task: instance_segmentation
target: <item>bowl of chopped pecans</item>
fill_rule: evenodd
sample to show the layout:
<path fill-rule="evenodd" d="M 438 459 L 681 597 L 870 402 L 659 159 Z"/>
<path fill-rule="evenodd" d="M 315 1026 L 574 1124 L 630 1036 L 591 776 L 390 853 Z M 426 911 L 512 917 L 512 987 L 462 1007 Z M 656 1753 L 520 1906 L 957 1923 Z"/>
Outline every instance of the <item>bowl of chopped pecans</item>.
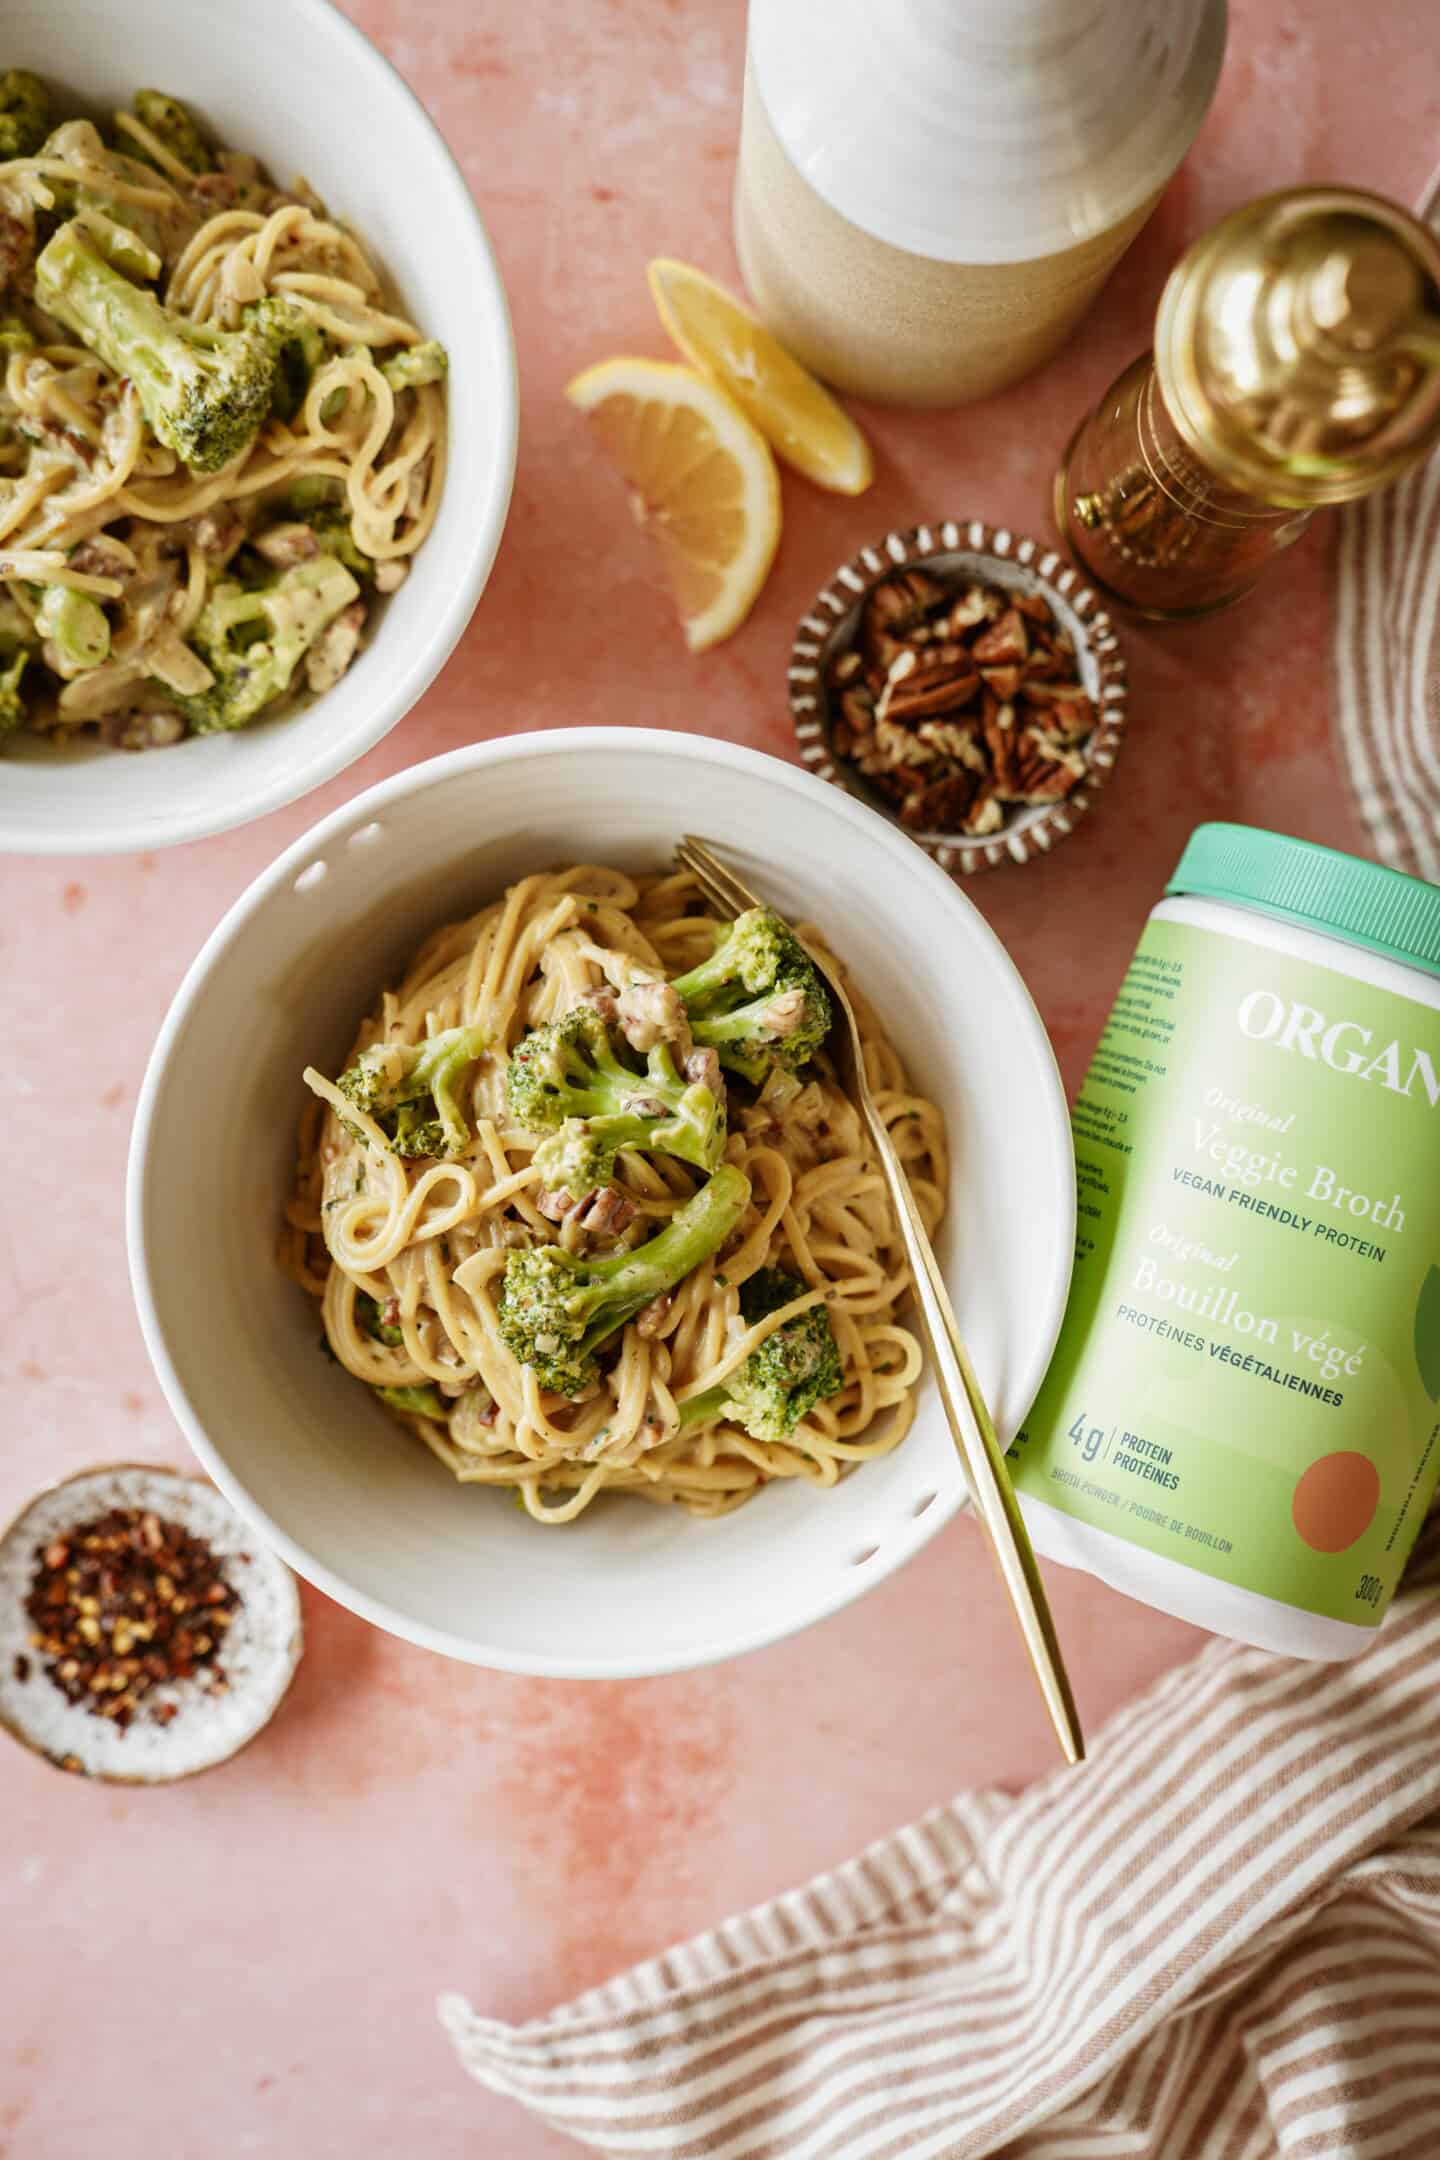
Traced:
<path fill-rule="evenodd" d="M 842 565 L 809 608 L 796 633 L 788 676 L 790 702 L 802 758 L 813 770 L 894 820 L 948 872 L 964 875 L 1045 852 L 1071 832 L 1115 764 L 1126 720 L 1125 665 L 1114 626 L 1078 573 L 1057 552 L 1007 529 L 948 519 L 885 535 Z"/>

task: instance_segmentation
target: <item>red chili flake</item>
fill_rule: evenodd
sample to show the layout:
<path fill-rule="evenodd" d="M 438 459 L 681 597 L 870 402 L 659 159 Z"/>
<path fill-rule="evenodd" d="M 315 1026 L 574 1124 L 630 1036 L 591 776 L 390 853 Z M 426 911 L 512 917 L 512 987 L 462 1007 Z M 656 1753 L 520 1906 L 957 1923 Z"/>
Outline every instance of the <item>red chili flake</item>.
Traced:
<path fill-rule="evenodd" d="M 211 1692 L 228 1686 L 217 1657 L 224 1633 L 238 1610 L 239 1599 L 208 1542 L 150 1512 L 116 1508 L 37 1548 L 26 1612 L 33 1625 L 32 1646 L 45 1656 L 47 1675 L 71 1702 L 125 1730 L 152 1689 L 202 1672 Z M 166 1725 L 177 1715 L 175 1704 L 150 1704 L 149 1716 Z M 28 1676 L 29 1660 L 16 1659 L 17 1678 Z"/>

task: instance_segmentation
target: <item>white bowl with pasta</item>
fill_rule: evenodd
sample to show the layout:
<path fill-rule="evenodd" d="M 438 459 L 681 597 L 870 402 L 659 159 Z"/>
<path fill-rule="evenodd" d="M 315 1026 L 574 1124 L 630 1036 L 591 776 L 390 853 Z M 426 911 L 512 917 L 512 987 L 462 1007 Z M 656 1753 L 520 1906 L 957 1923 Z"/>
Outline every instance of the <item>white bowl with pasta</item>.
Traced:
<path fill-rule="evenodd" d="M 332 668 L 310 675 L 313 694 L 231 731 L 193 734 L 137 755 L 115 740 L 166 742 L 164 705 L 150 736 L 142 713 L 131 730 L 8 733 L 0 750 L 0 849 L 35 853 L 132 851 L 191 841 L 259 818 L 334 776 L 372 747 L 419 699 L 460 637 L 484 586 L 503 528 L 513 476 L 518 405 L 512 340 L 503 285 L 480 217 L 458 166 L 419 102 L 367 39 L 326 0 L 187 0 L 137 0 L 120 10 L 89 0 L 13 0 L 6 12 L 6 65 L 30 69 L 52 86 L 60 114 L 77 108 L 96 117 L 128 107 L 138 86 L 156 85 L 191 104 L 217 144 L 255 154 L 280 189 L 302 174 L 330 217 L 359 238 L 383 279 L 378 302 L 446 346 L 444 480 L 435 517 L 397 589 L 378 579 L 355 663 L 325 690 Z"/>
<path fill-rule="evenodd" d="M 808 1625 L 856 1598 L 916 1553 L 962 1504 L 963 1481 L 931 1381 L 921 1374 L 910 1427 L 893 1450 L 836 1466 L 824 1447 L 725 1513 L 646 1505 L 622 1484 L 554 1528 L 484 1481 L 462 1483 L 343 1367 L 322 1355 L 318 1309 L 281 1267 L 307 1066 L 338 1075 L 383 991 L 399 984 L 424 941 L 537 873 L 580 862 L 641 876 L 666 871 L 677 835 L 697 829 L 791 920 L 816 924 L 873 1007 L 915 1090 L 937 1105 L 950 1141 L 937 1249 L 1002 1436 L 1015 1432 L 1051 1357 L 1068 1289 L 1074 1233 L 1073 1161 L 1063 1093 L 1046 1033 L 1016 969 L 974 905 L 911 843 L 871 811 L 782 762 L 712 739 L 623 729 L 562 731 L 473 746 L 396 775 L 318 825 L 251 885 L 199 954 L 163 1026 L 140 1097 L 129 1169 L 128 1230 L 135 1294 L 149 1349 L 173 1409 L 211 1475 L 301 1574 L 378 1625 L 442 1653 L 504 1669 L 572 1677 L 654 1674 L 728 1657 Z M 766 1174 L 732 1085 L 731 1154 L 768 1193 Z M 676 1393 L 706 1360 L 672 1333 L 662 1363 Z M 652 898 L 642 927 L 663 952 L 685 949 Z M 485 1313 L 490 1259 L 455 1270 Z M 454 1190 L 432 1165 L 426 1208 L 454 1209 Z M 508 1175 L 492 1135 L 492 1199 L 526 1180 Z M 582 914 L 560 974 L 588 967 Z M 809 1244 L 833 1277 L 850 1264 L 813 1234 Z M 431 950 L 454 987 L 455 941 Z M 581 1474 L 549 1494 L 567 1515 Z M 862 1230 L 856 1265 L 879 1273 Z"/>

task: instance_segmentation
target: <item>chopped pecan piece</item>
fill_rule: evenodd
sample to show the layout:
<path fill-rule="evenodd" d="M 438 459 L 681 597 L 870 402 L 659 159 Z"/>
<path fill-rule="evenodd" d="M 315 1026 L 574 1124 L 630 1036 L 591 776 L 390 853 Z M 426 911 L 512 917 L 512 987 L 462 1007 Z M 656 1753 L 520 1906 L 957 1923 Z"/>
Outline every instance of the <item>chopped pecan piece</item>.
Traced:
<path fill-rule="evenodd" d="M 617 1004 L 620 1028 L 627 1042 L 643 1056 L 659 1042 L 668 1041 L 677 1045 L 683 1054 L 689 1047 L 691 1039 L 687 1013 L 678 992 L 667 981 L 638 979 L 620 991 Z"/>
<path fill-rule="evenodd" d="M 953 831 L 959 829 L 982 783 L 981 777 L 965 769 L 934 781 L 909 795 L 901 808 L 901 823 L 914 830 Z"/>
<path fill-rule="evenodd" d="M 989 752 L 996 790 L 1003 795 L 1009 795 L 1017 785 L 1019 743 L 1015 707 L 1007 703 L 1002 703 L 987 693 L 982 724 L 984 739 Z"/>
<path fill-rule="evenodd" d="M 1005 610 L 994 623 L 972 642 L 971 651 L 975 660 L 983 664 L 1000 664 L 1024 661 L 1029 649 L 1029 642 L 1024 619 L 1013 606 Z"/>
<path fill-rule="evenodd" d="M 1039 709 L 1038 716 L 1042 723 L 1067 743 L 1079 742 L 1089 736 L 1095 725 L 1095 708 L 1080 684 L 1045 684 L 1025 683 L 1022 694 L 1026 703 Z"/>
<path fill-rule="evenodd" d="M 717 1051 L 709 1046 L 691 1050 L 684 1060 L 683 1067 L 684 1076 L 688 1082 L 705 1086 L 724 1104 L 726 1098 L 725 1083 Z"/>
<path fill-rule="evenodd" d="M 313 527 L 303 522 L 276 523 L 257 536 L 252 544 L 256 553 L 277 568 L 287 568 L 314 557 L 319 553 L 319 542 Z"/>
<path fill-rule="evenodd" d="M 610 1185 L 593 1192 L 578 1204 L 577 1219 L 580 1229 L 599 1237 L 615 1237 L 628 1226 L 636 1212 L 634 1202 L 617 1187 Z"/>
<path fill-rule="evenodd" d="M 929 611 L 940 606 L 948 597 L 945 586 L 935 577 L 922 569 L 910 568 L 896 571 L 873 588 L 865 604 L 865 615 L 868 621 L 901 637 L 920 623 Z"/>
<path fill-rule="evenodd" d="M 924 717 L 956 711 L 963 707 L 980 687 L 980 677 L 962 648 L 947 641 L 912 656 L 913 665 L 898 677 L 894 668 L 879 710 L 892 721 L 913 722 Z"/>
<path fill-rule="evenodd" d="M 68 559 L 69 568 L 82 575 L 112 578 L 124 583 L 133 573 L 133 559 L 128 549 L 98 534 L 81 542 L 72 550 Z"/>
<path fill-rule="evenodd" d="M 980 733 L 981 723 L 979 714 L 973 714 L 923 721 L 917 730 L 919 737 L 933 746 L 941 755 L 974 770 L 983 772 L 988 769 L 986 755 Z"/>
<path fill-rule="evenodd" d="M 346 607 L 325 630 L 320 640 L 307 656 L 305 666 L 306 682 L 313 693 L 322 694 L 334 687 L 347 670 L 357 649 L 366 618 L 365 602 L 357 600 Z"/>
<path fill-rule="evenodd" d="M 113 746 L 130 752 L 170 746 L 178 742 L 187 732 L 187 724 L 182 715 L 172 707 L 158 706 L 147 709 L 135 709 L 105 716 L 99 725 L 100 739 Z"/>
<path fill-rule="evenodd" d="M 945 629 L 950 638 L 959 638 L 966 630 L 990 621 L 1000 612 L 1000 603 L 997 597 L 978 585 L 972 584 L 962 596 L 954 601 L 945 618 Z"/>
<path fill-rule="evenodd" d="M 909 569 L 884 576 L 865 598 L 855 636 L 827 665 L 824 678 L 832 700 L 831 745 L 836 755 L 848 759 L 911 829 L 988 835 L 1003 829 L 1010 806 L 1058 801 L 1084 777 L 1085 763 L 1077 748 L 1094 730 L 1097 712 L 1078 676 L 1072 638 L 1060 628 L 1044 593 L 972 582 L 949 587 L 928 571 Z"/>
<path fill-rule="evenodd" d="M 671 1290 L 659 1294 L 641 1310 L 636 1319 L 636 1331 L 643 1340 L 653 1338 L 664 1324 L 673 1306 L 674 1294 Z"/>
<path fill-rule="evenodd" d="M 933 762 L 936 754 L 933 748 L 916 735 L 888 719 L 877 720 L 875 735 L 875 752 L 890 766 L 923 765 Z"/>

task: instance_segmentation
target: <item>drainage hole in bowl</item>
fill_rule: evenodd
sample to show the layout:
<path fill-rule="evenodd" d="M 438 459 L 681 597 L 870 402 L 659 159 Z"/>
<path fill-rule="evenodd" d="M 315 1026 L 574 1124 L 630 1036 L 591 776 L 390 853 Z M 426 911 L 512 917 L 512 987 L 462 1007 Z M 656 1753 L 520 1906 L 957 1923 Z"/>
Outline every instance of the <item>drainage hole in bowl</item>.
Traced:
<path fill-rule="evenodd" d="M 380 822 L 372 821 L 351 834 L 346 843 L 348 848 L 367 847 L 373 845 L 383 836 L 384 828 Z"/>
<path fill-rule="evenodd" d="M 861 1549 L 851 1555 L 850 1564 L 857 1567 L 863 1565 L 875 1557 L 879 1548 L 873 1545 Z"/>
<path fill-rule="evenodd" d="M 293 890 L 301 893 L 310 891 L 319 885 L 327 875 L 327 863 L 321 859 L 312 863 L 295 878 Z"/>
<path fill-rule="evenodd" d="M 912 1515 L 917 1518 L 923 1515 L 930 1507 L 938 1496 L 932 1491 L 919 1496 L 912 1509 Z"/>

